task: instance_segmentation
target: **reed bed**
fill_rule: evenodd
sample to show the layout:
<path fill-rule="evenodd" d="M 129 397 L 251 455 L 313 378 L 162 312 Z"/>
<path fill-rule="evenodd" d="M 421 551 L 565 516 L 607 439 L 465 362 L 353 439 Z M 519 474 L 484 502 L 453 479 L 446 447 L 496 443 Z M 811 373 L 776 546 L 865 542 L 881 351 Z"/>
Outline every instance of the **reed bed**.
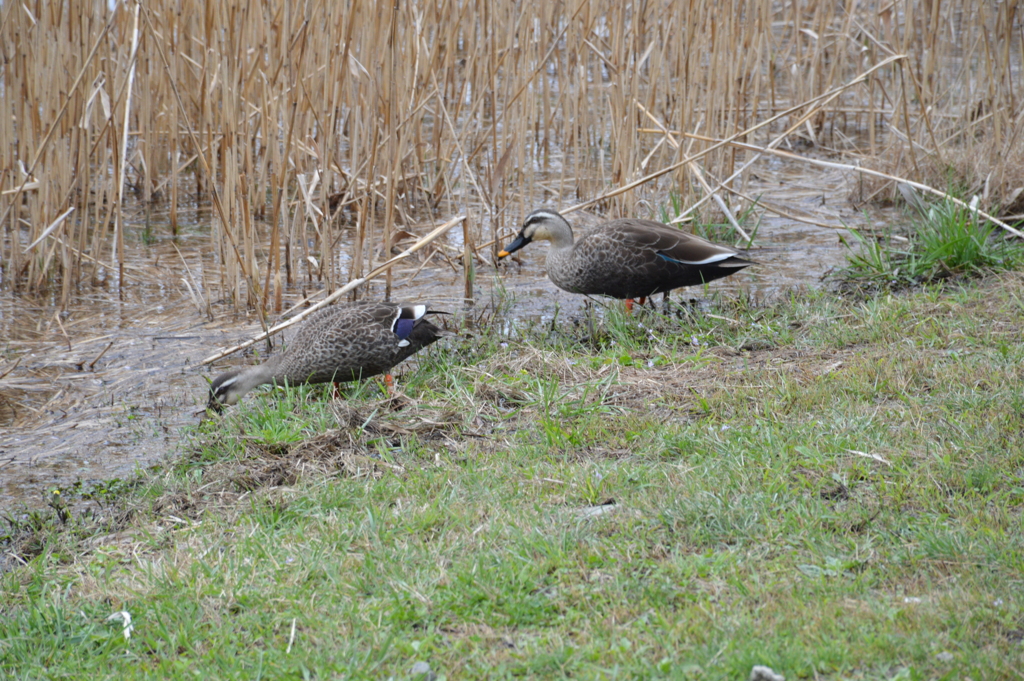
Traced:
<path fill-rule="evenodd" d="M 835 4 L 756 0 L 624 3 L 596 0 L 536 4 L 497 0 L 446 0 L 375 3 L 206 2 L 156 0 L 149 3 L 6 3 L 0 7 L 0 200 L 2 285 L 26 292 L 49 292 L 64 307 L 83 285 L 125 286 L 125 225 L 154 202 L 166 206 L 169 232 L 176 235 L 182 212 L 210 205 L 210 235 L 220 266 L 193 279 L 209 298 L 227 297 L 240 307 L 280 310 L 282 289 L 311 282 L 333 291 L 389 259 L 401 238 L 416 237 L 458 214 L 473 213 L 459 244 L 448 244 L 450 260 L 463 262 L 469 277 L 525 212 L 539 204 L 594 200 L 663 167 L 674 170 L 598 203 L 609 215 L 649 213 L 672 192 L 688 204 L 714 192 L 738 204 L 753 152 L 723 139 L 860 163 L 892 175 L 981 195 L 984 205 L 1011 214 L 1024 204 L 1024 149 L 1019 84 L 1022 47 L 1015 4 L 977 1 Z M 857 201 L 890 199 L 894 184 L 855 182 Z M 691 164 L 680 162 L 716 147 Z"/>

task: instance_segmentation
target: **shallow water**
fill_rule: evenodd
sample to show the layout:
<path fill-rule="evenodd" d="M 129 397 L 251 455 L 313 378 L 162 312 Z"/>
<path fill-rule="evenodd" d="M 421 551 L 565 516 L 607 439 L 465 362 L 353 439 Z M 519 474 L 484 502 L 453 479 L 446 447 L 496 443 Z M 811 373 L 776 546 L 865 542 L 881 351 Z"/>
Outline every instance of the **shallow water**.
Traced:
<path fill-rule="evenodd" d="M 205 406 L 207 379 L 234 364 L 252 362 L 252 351 L 267 352 L 263 344 L 205 367 L 198 364 L 219 349 L 251 337 L 261 330 L 255 316 L 238 314 L 226 304 L 212 305 L 216 320 L 210 321 L 192 302 L 183 283 L 182 258 L 195 273 L 216 268 L 210 257 L 208 230 L 197 224 L 175 240 L 180 256 L 168 238 L 130 244 L 128 282 L 120 298 L 103 287 L 83 291 L 66 314 L 59 314 L 52 300 L 31 299 L 0 290 L 0 376 L 0 425 L 0 509 L 43 504 L 45 492 L 53 487 L 124 477 L 139 467 L 150 466 L 176 451 L 183 429 L 198 422 L 197 413 Z M 747 191 L 771 203 L 835 228 L 810 225 L 783 218 L 765 217 L 758 227 L 752 257 L 760 264 L 709 285 L 707 290 L 728 296 L 744 290 L 762 298 L 791 288 L 819 286 L 823 275 L 846 260 L 839 236 L 843 224 L 875 228 L 887 218 L 883 213 L 868 217 L 849 206 L 847 181 L 839 172 L 800 174 L 776 164 L 760 171 Z M 544 275 L 545 244 L 523 248 L 520 261 L 491 268 L 478 265 L 475 292 L 478 310 L 494 298 L 496 284 L 514 296 L 516 317 L 548 319 L 556 312 L 568 316 L 582 308 L 585 298 L 559 290 Z M 463 301 L 463 276 L 447 265 L 431 263 L 413 276 L 420 264 L 415 258 L 395 270 L 392 298 L 399 300 L 426 300 L 439 309 L 458 310 Z M 372 281 L 360 296 L 365 299 L 383 298 L 383 285 Z M 580 232 L 598 219 L 575 213 L 569 217 Z M 285 308 L 301 299 L 304 291 L 297 288 L 286 295 Z M 157 235 L 169 231 L 157 224 Z M 703 295 L 691 288 L 688 297 Z"/>

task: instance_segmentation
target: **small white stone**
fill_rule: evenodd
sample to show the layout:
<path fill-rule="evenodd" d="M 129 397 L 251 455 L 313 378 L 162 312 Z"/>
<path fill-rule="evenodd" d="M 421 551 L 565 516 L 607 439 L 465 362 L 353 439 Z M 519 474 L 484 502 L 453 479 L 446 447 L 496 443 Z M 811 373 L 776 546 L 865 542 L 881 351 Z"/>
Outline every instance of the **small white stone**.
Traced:
<path fill-rule="evenodd" d="M 786 681 L 784 676 L 773 671 L 770 667 L 759 665 L 755 665 L 752 669 L 750 674 L 749 681 Z"/>
<path fill-rule="evenodd" d="M 434 681 L 437 679 L 437 675 L 433 672 L 428 663 L 419 660 L 418 662 L 414 663 L 411 670 L 411 676 L 418 681 Z"/>

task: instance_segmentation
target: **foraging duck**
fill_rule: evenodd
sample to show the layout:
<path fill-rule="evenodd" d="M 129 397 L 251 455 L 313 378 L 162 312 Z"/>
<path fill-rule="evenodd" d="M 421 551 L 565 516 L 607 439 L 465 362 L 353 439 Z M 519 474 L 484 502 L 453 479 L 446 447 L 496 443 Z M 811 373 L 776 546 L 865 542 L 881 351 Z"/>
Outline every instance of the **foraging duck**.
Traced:
<path fill-rule="evenodd" d="M 627 306 L 634 299 L 643 299 L 656 293 L 664 293 L 676 288 L 697 285 L 727 276 L 755 263 L 739 256 L 741 252 L 651 220 L 637 219 L 620 219 L 604 223 L 588 235 L 575 242 L 570 224 L 560 213 L 550 209 L 538 209 L 527 215 L 518 236 L 498 254 L 501 259 L 535 240 L 550 240 L 546 264 L 549 278 L 560 288 L 573 293 L 600 294 L 627 300 Z"/>
<path fill-rule="evenodd" d="M 331 306 L 317 312 L 304 321 L 289 348 L 259 365 L 220 374 L 211 384 L 208 408 L 220 412 L 224 406 L 236 404 L 244 394 L 258 386 L 269 383 L 278 385 L 306 383 L 345 382 L 385 373 L 400 362 L 442 337 L 442 331 L 424 318 L 428 311 L 425 305 L 358 302 Z"/>

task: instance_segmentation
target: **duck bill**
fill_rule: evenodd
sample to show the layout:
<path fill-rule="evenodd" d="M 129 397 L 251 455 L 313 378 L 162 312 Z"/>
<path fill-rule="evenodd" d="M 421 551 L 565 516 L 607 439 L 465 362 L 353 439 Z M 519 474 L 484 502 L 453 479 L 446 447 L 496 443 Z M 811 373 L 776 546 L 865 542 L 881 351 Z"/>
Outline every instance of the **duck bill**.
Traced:
<path fill-rule="evenodd" d="M 506 246 L 503 250 L 498 253 L 498 258 L 503 258 L 520 249 L 529 244 L 531 240 L 520 234 L 515 240 Z"/>
<path fill-rule="evenodd" d="M 225 405 L 218 399 L 215 396 L 211 395 L 208 404 L 206 408 L 207 411 L 211 411 L 217 414 L 223 413 Z"/>

